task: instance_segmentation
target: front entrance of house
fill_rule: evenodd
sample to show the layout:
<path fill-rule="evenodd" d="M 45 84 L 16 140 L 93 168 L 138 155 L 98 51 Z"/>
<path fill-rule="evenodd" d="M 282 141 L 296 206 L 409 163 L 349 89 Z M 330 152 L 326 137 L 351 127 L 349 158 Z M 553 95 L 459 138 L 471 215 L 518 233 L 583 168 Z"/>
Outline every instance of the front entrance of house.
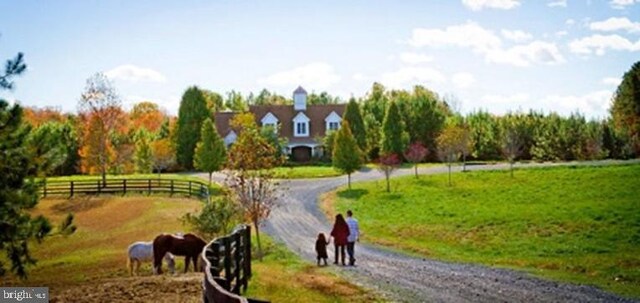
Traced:
<path fill-rule="evenodd" d="M 311 160 L 312 153 L 312 149 L 310 147 L 304 146 L 299 146 L 292 148 L 291 153 L 292 151 L 292 160 L 296 162 L 307 162 Z"/>

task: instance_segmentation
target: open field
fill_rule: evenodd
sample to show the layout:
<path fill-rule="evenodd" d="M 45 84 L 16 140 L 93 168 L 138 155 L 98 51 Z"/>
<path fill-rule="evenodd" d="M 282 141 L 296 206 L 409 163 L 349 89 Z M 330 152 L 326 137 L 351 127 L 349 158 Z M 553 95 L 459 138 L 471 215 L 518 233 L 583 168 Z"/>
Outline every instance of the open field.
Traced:
<path fill-rule="evenodd" d="M 148 263 L 141 267 L 141 277 L 129 277 L 126 267 L 126 250 L 129 244 L 135 241 L 149 241 L 162 232 L 187 232 L 179 219 L 184 213 L 199 210 L 202 202 L 197 200 L 161 197 L 96 197 L 89 196 L 70 200 L 43 199 L 33 213 L 46 215 L 56 224 L 69 212 L 74 212 L 78 232 L 68 237 L 57 236 L 48 238 L 40 245 L 32 244 L 33 256 L 39 260 L 36 266 L 30 268 L 29 280 L 21 281 L 9 276 L 1 285 L 49 286 L 53 302 L 104 302 L 106 295 L 110 302 L 200 302 L 202 273 L 155 276 L 151 276 L 151 267 Z M 270 299 L 279 302 L 295 302 L 301 298 L 309 298 L 313 301 L 324 302 L 335 302 L 337 296 L 347 294 L 352 295 L 364 302 L 370 298 L 363 290 L 339 278 L 328 269 L 320 269 L 301 261 L 278 245 L 268 244 L 268 253 L 264 261 L 254 261 L 254 277 L 249 284 L 250 295 L 259 298 Z M 176 263 L 178 273 L 183 270 L 184 260 L 181 256 Z M 275 289 L 279 290 L 276 295 L 271 292 Z"/>
<path fill-rule="evenodd" d="M 364 241 L 387 246 L 430 258 L 460 262 L 467 262 L 519 269 L 549 278 L 595 285 L 627 296 L 640 297 L 640 191 L 640 164 L 599 167 L 571 167 L 517 170 L 513 179 L 504 171 L 471 172 L 453 175 L 453 187 L 447 187 L 447 174 L 422 176 L 417 180 L 412 176 L 393 179 L 392 193 L 385 193 L 383 180 L 352 185 L 354 190 L 348 191 L 343 187 L 325 196 L 323 200 L 330 213 L 353 209 L 360 222 Z"/>

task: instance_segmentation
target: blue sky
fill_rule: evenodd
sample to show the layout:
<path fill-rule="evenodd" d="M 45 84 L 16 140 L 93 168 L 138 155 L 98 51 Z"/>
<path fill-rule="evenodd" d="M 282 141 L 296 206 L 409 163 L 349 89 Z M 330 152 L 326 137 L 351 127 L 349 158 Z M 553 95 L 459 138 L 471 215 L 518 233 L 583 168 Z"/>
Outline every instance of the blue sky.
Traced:
<path fill-rule="evenodd" d="M 25 53 L 28 72 L 16 80 L 15 91 L 0 93 L 0 97 L 29 106 L 54 106 L 66 111 L 75 111 L 87 78 L 97 72 L 105 72 L 113 81 L 126 106 L 145 100 L 155 101 L 171 113 L 176 114 L 182 92 L 192 84 L 222 93 L 234 89 L 244 93 L 265 88 L 289 96 L 299 83 L 309 91 L 326 91 L 344 97 L 365 95 L 375 80 L 390 88 L 409 88 L 418 83 L 456 101 L 458 109 L 464 112 L 481 109 L 500 114 L 510 110 L 526 110 L 530 108 L 567 114 L 577 110 L 589 117 L 606 117 L 611 96 L 625 71 L 640 58 L 640 0 L 585 1 L 579 0 L 468 0 L 434 1 L 88 1 L 0 1 L 0 60 L 9 59 L 20 51 Z"/>

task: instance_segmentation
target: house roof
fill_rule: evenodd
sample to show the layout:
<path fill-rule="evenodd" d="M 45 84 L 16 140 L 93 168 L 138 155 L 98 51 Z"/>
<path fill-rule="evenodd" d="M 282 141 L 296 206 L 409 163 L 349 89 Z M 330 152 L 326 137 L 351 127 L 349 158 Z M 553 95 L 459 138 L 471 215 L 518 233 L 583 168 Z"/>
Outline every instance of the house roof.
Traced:
<path fill-rule="evenodd" d="M 300 86 L 298 86 L 298 88 L 292 93 L 297 94 L 298 94 L 302 93 L 307 94 L 306 90 Z"/>
<path fill-rule="evenodd" d="M 287 138 L 290 143 L 313 143 L 316 138 L 325 136 L 326 132 L 326 125 L 325 118 L 333 112 L 342 117 L 346 108 L 346 104 L 328 104 L 326 105 L 308 105 L 305 111 L 295 111 L 293 105 L 258 105 L 249 107 L 249 112 L 253 113 L 258 124 L 259 124 L 263 117 L 269 113 L 273 114 L 278 120 L 280 125 L 279 136 Z M 299 112 L 303 112 L 310 120 L 309 124 L 310 132 L 309 137 L 293 137 L 293 119 Z M 237 113 L 233 112 L 219 112 L 215 114 L 215 121 L 216 127 L 219 133 L 223 137 L 227 135 L 231 129 L 229 122 L 232 117 Z"/>

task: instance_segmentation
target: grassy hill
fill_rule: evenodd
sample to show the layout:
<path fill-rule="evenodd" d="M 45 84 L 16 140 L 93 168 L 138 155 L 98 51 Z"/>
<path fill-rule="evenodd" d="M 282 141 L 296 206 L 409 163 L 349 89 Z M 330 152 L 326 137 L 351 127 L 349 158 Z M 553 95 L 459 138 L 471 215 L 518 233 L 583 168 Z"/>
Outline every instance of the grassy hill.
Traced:
<path fill-rule="evenodd" d="M 330 213 L 343 212 L 351 208 L 360 222 L 364 241 L 387 246 L 430 258 L 520 269 L 550 278 L 594 285 L 628 296 L 640 297 L 640 164 L 594 167 L 571 167 L 516 170 L 514 179 L 505 171 L 471 172 L 453 175 L 453 186 L 447 186 L 447 175 L 421 176 L 419 180 L 412 176 L 393 179 L 392 193 L 385 192 L 383 181 L 356 184 L 351 191 L 342 188 L 325 196 L 324 201 Z"/>

